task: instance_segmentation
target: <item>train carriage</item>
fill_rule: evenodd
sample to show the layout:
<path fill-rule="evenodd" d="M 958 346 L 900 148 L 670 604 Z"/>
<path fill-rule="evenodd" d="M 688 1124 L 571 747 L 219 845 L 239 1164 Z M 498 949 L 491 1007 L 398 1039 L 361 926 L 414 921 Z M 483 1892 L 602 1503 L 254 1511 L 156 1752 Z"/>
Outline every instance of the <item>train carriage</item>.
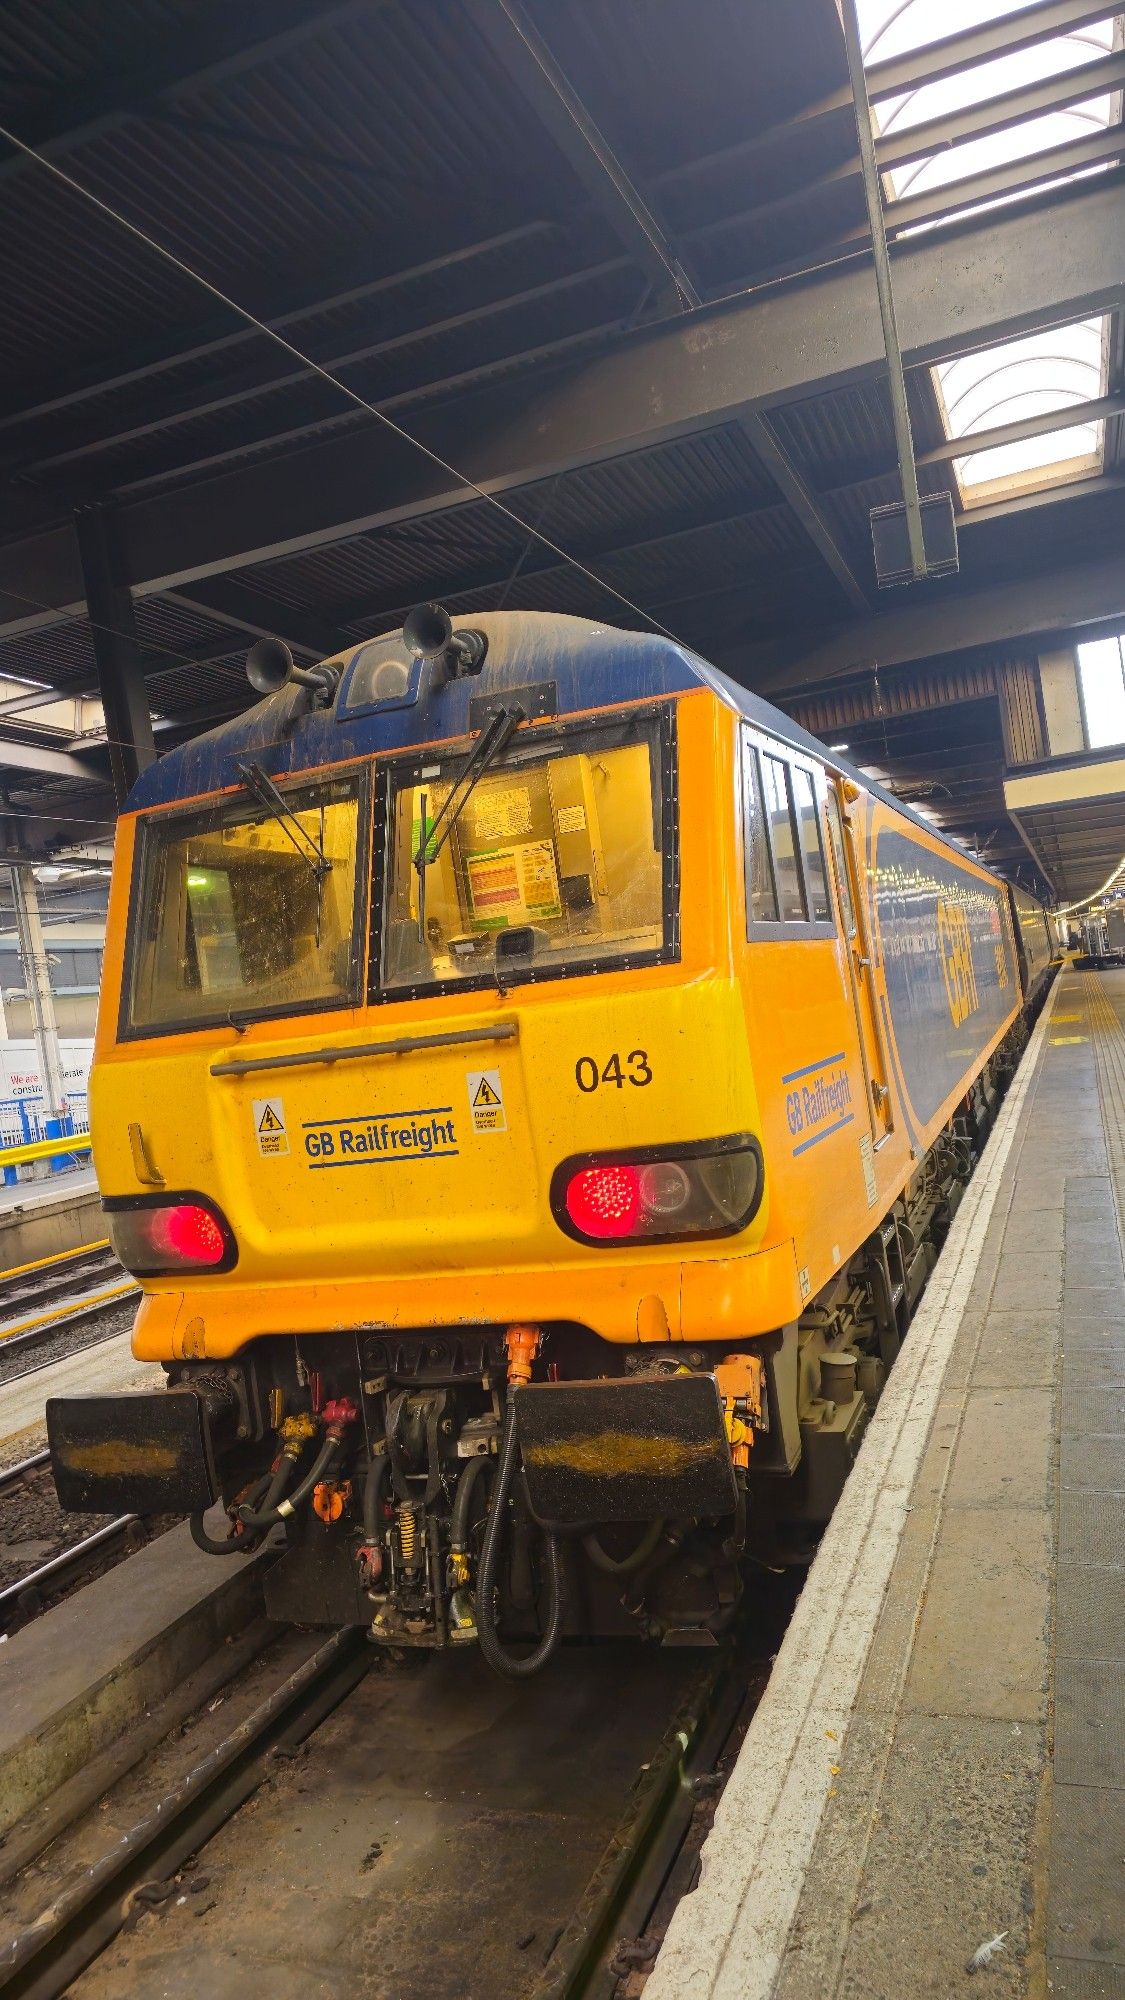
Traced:
<path fill-rule="evenodd" d="M 250 658 L 260 705 L 145 772 L 120 820 L 91 1096 L 96 1164 L 117 1254 L 142 1282 L 134 1352 L 166 1370 L 167 1388 L 127 1398 L 59 1399 L 47 1413 L 59 1498 L 73 1508 L 189 1511 L 200 1544 L 235 1554 L 284 1521 L 288 1546 L 266 1581 L 274 1616 L 366 1625 L 384 1643 L 430 1646 L 476 1640 L 504 1672 L 537 1666 L 565 1631 L 640 1631 L 670 1641 L 707 1640 L 732 1615 L 748 1556 L 803 1561 L 829 1516 L 932 1263 L 1042 976 L 1025 899 L 790 722 L 671 641 L 546 614 L 486 614 L 457 634 L 437 607 L 421 607 L 404 629 L 299 675 L 266 647 Z"/>

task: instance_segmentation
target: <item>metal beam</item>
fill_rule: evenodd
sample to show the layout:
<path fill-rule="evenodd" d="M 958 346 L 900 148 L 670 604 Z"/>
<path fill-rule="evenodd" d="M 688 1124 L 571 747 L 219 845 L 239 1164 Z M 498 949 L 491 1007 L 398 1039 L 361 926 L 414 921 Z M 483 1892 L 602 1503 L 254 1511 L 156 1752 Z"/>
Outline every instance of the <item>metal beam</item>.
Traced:
<path fill-rule="evenodd" d="M 946 215 L 965 213 L 974 207 L 1001 200 L 1052 181 L 1118 161 L 1125 152 L 1125 127 L 1115 125 L 945 184 L 941 187 L 886 203 L 886 222 L 889 230 L 911 229 Z"/>
<path fill-rule="evenodd" d="M 795 651 L 784 662 L 763 656 L 750 669 L 754 688 L 771 696 L 811 688 L 880 668 L 930 660 L 963 650 L 1014 641 L 1056 640 L 1062 635 L 1125 617 L 1125 559 L 1117 548 L 1097 559 L 995 586 L 913 603 L 841 629 Z"/>
<path fill-rule="evenodd" d="M 881 173 L 975 139 L 984 137 L 1084 101 L 1119 90 L 1125 82 L 1125 50 L 1117 50 L 1099 59 L 1049 76 L 1032 83 L 904 128 L 893 128 L 876 138 L 875 151 Z"/>
<path fill-rule="evenodd" d="M 514 84 L 544 124 L 625 247 L 662 290 L 671 289 L 680 306 L 698 310 L 703 299 L 644 196 L 611 147 L 517 0 L 471 0 L 472 17 Z M 867 611 L 869 602 L 813 493 L 789 459 L 765 417 L 755 412 L 746 412 L 739 421 L 752 446 L 856 610 Z"/>
<path fill-rule="evenodd" d="M 264 637 L 285 639 L 293 651 L 317 662 L 353 643 L 337 621 L 282 609 L 271 619 L 273 607 L 254 593 L 229 580 L 215 578 L 190 594 L 179 591 L 168 592 L 164 600 L 196 615 L 201 615 L 241 635 L 247 641 Z"/>
<path fill-rule="evenodd" d="M 971 432 L 960 438 L 950 439 L 917 455 L 918 465 L 943 463 L 1082 424 L 1106 420 L 1125 411 L 1125 392 L 1078 402 L 1016 422 Z"/>
<path fill-rule="evenodd" d="M 374 249 L 369 237 L 330 270 L 323 270 L 310 281 L 305 268 L 300 275 L 309 286 L 303 298 L 294 302 L 292 274 L 287 271 L 275 295 L 263 299 L 257 316 L 276 330 L 291 330 L 307 320 L 331 315 L 345 308 L 505 250 L 532 249 L 551 233 L 552 225 L 541 219 L 468 244 L 455 243 L 420 263 L 408 264 L 380 277 L 358 279 L 358 272 L 370 270 Z M 185 346 L 182 332 L 172 341 L 147 342 L 133 351 L 123 368 L 120 348 L 88 364 L 83 377 L 61 390 L 57 384 L 25 390 L 14 404 L 0 409 L 0 431 L 54 414 L 201 361 L 213 362 L 218 356 L 262 339 L 256 328 L 240 323 L 231 327 L 228 314 L 221 320 L 195 326 Z M 431 241 L 442 233 L 440 219 L 431 233 Z"/>
<path fill-rule="evenodd" d="M 179 24 L 163 20 L 158 31 L 146 39 L 130 36 L 127 61 L 95 78 L 86 77 L 51 93 L 46 105 L 22 121 L 18 136 L 37 150 L 56 158 L 121 125 L 165 92 L 229 78 L 293 48 L 347 18 L 370 11 L 370 0 L 243 0 L 234 8 L 225 0 L 213 0 L 187 13 Z M 26 155 L 10 152 L 0 160 L 0 180 L 12 180 L 32 164 Z"/>
<path fill-rule="evenodd" d="M 42 777 L 71 779 L 87 783 L 97 780 L 100 775 L 96 768 L 70 752 L 6 740 L 0 737 L 0 769 Z"/>
<path fill-rule="evenodd" d="M 477 389 L 447 405 L 411 413 L 413 434 L 492 493 L 503 494 L 539 478 L 662 442 L 878 375 L 883 361 L 871 270 L 858 260 L 792 284 L 768 288 L 614 339 L 595 355 Z M 119 509 L 123 556 L 134 590 L 155 592 L 476 499 L 460 480 L 373 420 L 288 456 L 243 464 L 190 486 L 126 503 Z M 1099 180 L 1066 189 L 1045 210 L 1000 209 L 963 230 L 909 238 L 892 257 L 900 332 L 907 364 L 915 366 L 1118 306 L 1125 290 L 1120 253 L 1120 190 Z M 0 606 L 12 621 L 50 622 L 19 603 L 34 555 L 35 597 L 63 617 L 81 609 L 71 531 L 0 546 Z M 1051 217 L 1050 254 L 1045 254 L 1046 216 Z"/>
<path fill-rule="evenodd" d="M 122 581 L 111 516 L 100 505 L 78 509 L 75 524 L 108 744 L 114 789 L 118 804 L 123 804 L 138 775 L 156 759 L 153 734 L 129 588 Z"/>
<path fill-rule="evenodd" d="M 965 29 L 898 56 L 874 62 L 868 68 L 868 92 L 873 102 L 881 101 L 964 72 L 1005 55 L 1033 47 L 1114 15 L 1120 10 L 1120 0 L 1039 0 L 1034 4 Z"/>
<path fill-rule="evenodd" d="M 607 216 L 622 242 L 643 269 L 671 290 L 682 308 L 700 304 L 699 293 L 651 209 L 518 0 L 469 0 L 469 11 L 475 25 L 522 97 L 527 101 L 598 208 Z"/>
<path fill-rule="evenodd" d="M 813 493 L 782 448 L 767 416 L 751 410 L 741 417 L 740 423 L 752 446 L 842 588 L 853 608 L 862 612 L 870 610 L 869 600 L 836 538 L 820 501 Z"/>
<path fill-rule="evenodd" d="M 259 371 L 242 370 L 240 379 L 223 391 L 164 411 L 150 407 L 142 421 L 73 440 L 65 448 L 41 457 L 20 457 L 17 468 L 21 479 L 51 471 L 90 456 L 159 434 L 162 438 L 205 417 L 233 411 L 252 400 L 258 407 L 272 395 L 284 394 L 305 381 L 316 381 L 316 371 L 310 367 L 289 366 L 265 378 Z M 624 257 L 608 260 L 463 309 L 386 337 L 317 355 L 318 366 L 339 372 L 376 360 L 529 305 L 539 304 L 621 272 L 629 275 L 635 293 L 636 279 Z M 449 383 L 427 379 L 399 394 L 382 400 L 387 410 L 419 393 L 439 394 Z M 168 479 L 166 468 L 151 476 L 153 482 Z"/>

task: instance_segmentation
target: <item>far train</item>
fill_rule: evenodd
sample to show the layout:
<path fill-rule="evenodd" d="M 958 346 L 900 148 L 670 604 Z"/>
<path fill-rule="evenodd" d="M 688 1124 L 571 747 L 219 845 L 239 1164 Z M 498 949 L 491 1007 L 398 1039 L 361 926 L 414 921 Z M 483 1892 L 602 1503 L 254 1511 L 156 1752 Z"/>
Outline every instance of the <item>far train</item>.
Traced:
<path fill-rule="evenodd" d="M 167 1376 L 152 1393 L 54 1400 L 47 1412 L 59 1500 L 81 1511 L 186 1512 L 201 1547 L 237 1556 L 283 1524 L 286 1546 L 264 1581 L 275 1619 L 363 1627 L 389 1647 L 478 1644 L 501 1672 L 532 1672 L 565 1636 L 635 1633 L 670 1644 L 713 1643 L 761 1563 L 808 1561 L 838 1498 L 1057 957 L 1046 912 L 784 717 L 672 641 L 549 614 L 487 613 L 457 632 L 438 606 L 422 606 L 399 630 L 304 671 L 267 643 L 248 662 L 260 704 L 145 771 L 119 820 L 91 1095 L 94 1157 L 116 1254 L 142 1285 L 133 1351 Z"/>

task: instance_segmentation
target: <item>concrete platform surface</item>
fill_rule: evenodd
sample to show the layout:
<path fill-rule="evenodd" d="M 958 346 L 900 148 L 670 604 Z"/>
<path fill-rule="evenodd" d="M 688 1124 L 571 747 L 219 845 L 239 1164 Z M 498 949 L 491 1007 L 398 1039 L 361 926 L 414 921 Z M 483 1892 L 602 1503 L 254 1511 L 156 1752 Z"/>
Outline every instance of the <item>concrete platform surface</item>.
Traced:
<path fill-rule="evenodd" d="M 86 1166 L 36 1182 L 24 1182 L 10 1187 L 0 1186 L 0 1272 L 100 1240 L 107 1234 L 94 1167 Z"/>
<path fill-rule="evenodd" d="M 127 1329 L 112 1337 L 0 1385 L 0 1449 L 6 1458 L 13 1455 L 14 1442 L 26 1440 L 26 1449 L 34 1449 L 34 1440 L 43 1432 L 45 1404 L 49 1396 L 109 1393 L 159 1386 L 164 1378 L 157 1367 L 136 1362 L 131 1350 L 131 1333 Z M 126 1321 L 132 1318 L 133 1306 L 127 1306 L 122 1313 Z"/>
<path fill-rule="evenodd" d="M 156 1539 L 0 1645 L 0 1844 L 13 1825 L 102 1751 L 262 1611 L 261 1570 L 270 1553 L 221 1561 L 196 1549 L 185 1524 Z"/>
<path fill-rule="evenodd" d="M 22 1181 L 10 1186 L 0 1186 L 0 1220 L 22 1209 L 33 1209 L 51 1203 L 56 1197 L 64 1201 L 78 1194 L 97 1190 L 96 1174 L 91 1164 L 69 1169 L 64 1173 L 50 1175 L 41 1180 Z"/>
<path fill-rule="evenodd" d="M 704 1849 L 701 1882 L 675 1914 L 644 2000 L 899 2000 L 967 1994 L 1125 2000 L 1125 1287 L 1121 1219 L 1125 1203 L 1125 973 L 1065 973 L 1057 983 L 965 1200 L 815 1564 Z"/>

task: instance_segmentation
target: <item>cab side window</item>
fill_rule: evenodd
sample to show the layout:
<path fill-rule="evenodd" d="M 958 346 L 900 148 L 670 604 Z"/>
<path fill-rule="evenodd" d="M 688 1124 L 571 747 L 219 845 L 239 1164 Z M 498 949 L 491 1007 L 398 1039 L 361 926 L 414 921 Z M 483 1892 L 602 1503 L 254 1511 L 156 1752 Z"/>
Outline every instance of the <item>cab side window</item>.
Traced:
<path fill-rule="evenodd" d="M 777 922 L 779 918 L 778 900 L 769 838 L 766 830 L 759 752 L 744 739 L 743 749 L 744 843 L 747 913 L 752 923 Z"/>
<path fill-rule="evenodd" d="M 763 758 L 766 803 L 770 838 L 774 859 L 781 920 L 785 922 L 802 922 L 808 917 L 798 849 L 796 819 L 792 791 L 792 777 L 788 766 L 779 758 L 766 754 Z"/>
<path fill-rule="evenodd" d="M 814 783 L 811 771 L 797 766 L 793 773 L 809 907 L 808 914 L 814 922 L 829 921 L 830 911 L 824 857 Z"/>
<path fill-rule="evenodd" d="M 742 735 L 742 785 L 746 915 L 749 935 L 769 936 L 772 928 L 779 934 L 829 936 L 835 929 L 814 771 L 804 763 L 790 760 L 779 746 L 756 741 L 748 728 Z"/>
<path fill-rule="evenodd" d="M 856 922 L 846 859 L 839 804 L 835 792 L 830 789 L 826 803 L 836 878 L 839 892 L 840 906 L 846 935 L 850 940 L 856 936 Z"/>

